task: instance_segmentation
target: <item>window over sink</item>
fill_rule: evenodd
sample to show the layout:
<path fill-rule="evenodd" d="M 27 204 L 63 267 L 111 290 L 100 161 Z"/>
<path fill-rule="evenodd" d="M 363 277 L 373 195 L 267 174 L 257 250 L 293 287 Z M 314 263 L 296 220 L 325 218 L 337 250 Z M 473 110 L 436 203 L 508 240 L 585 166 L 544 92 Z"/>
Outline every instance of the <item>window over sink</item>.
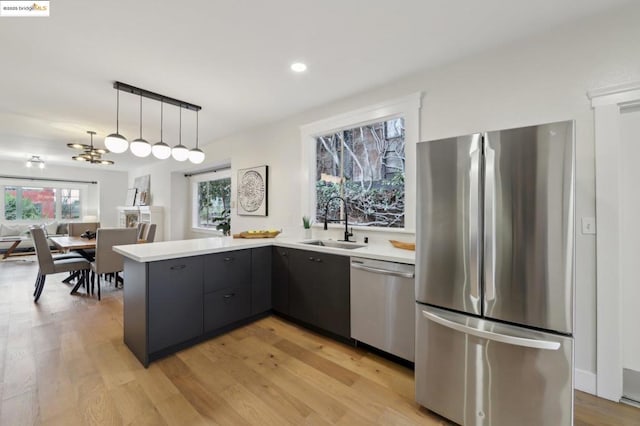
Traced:
<path fill-rule="evenodd" d="M 354 225 L 396 228 L 404 228 L 405 220 L 405 140 L 404 117 L 396 117 L 390 119 L 350 128 L 316 137 L 316 222 L 323 221 L 327 204 L 332 197 L 339 196 L 348 200 L 347 211 L 350 223 Z M 328 208 L 328 217 L 334 219 L 344 217 L 343 203 L 329 203 Z"/>
<path fill-rule="evenodd" d="M 339 196 L 347 200 L 347 210 L 350 226 L 381 230 L 412 231 L 415 226 L 415 165 L 412 160 L 415 156 L 415 146 L 419 138 L 419 113 L 421 102 L 421 93 L 416 93 L 405 97 L 381 103 L 302 126 L 303 174 L 308 176 L 302 192 L 303 212 L 314 218 L 317 224 L 324 220 L 326 203 L 333 197 Z M 328 219 L 333 220 L 344 218 L 344 204 L 336 201 L 328 205 Z"/>

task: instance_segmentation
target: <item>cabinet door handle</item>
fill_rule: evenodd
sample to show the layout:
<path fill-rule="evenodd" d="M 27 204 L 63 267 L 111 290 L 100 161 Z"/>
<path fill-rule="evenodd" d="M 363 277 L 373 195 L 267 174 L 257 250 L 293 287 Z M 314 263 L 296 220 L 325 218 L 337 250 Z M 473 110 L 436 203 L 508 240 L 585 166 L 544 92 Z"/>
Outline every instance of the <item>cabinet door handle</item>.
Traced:
<path fill-rule="evenodd" d="M 225 257 L 223 260 L 226 262 L 231 262 L 233 261 L 233 257 Z"/>
<path fill-rule="evenodd" d="M 312 257 L 309 257 L 308 259 L 309 261 L 313 261 L 316 260 Z"/>
<path fill-rule="evenodd" d="M 281 252 L 282 257 L 283 256 L 287 256 L 287 252 Z"/>
<path fill-rule="evenodd" d="M 181 270 L 187 267 L 185 266 L 187 265 L 182 264 L 184 265 L 175 265 L 170 267 L 171 270 Z"/>
<path fill-rule="evenodd" d="M 318 258 L 317 258 L 313 260 L 315 260 L 315 262 L 322 262 L 322 259 Z"/>
<path fill-rule="evenodd" d="M 231 294 L 227 294 L 223 296 L 225 300 L 226 299 L 229 299 L 235 296 L 235 293 L 229 293 Z"/>

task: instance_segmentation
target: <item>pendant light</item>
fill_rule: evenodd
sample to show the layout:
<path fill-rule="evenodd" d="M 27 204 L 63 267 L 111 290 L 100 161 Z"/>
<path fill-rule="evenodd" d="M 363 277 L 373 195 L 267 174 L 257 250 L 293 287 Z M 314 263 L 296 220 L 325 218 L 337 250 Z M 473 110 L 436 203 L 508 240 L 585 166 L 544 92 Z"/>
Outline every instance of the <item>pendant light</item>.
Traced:
<path fill-rule="evenodd" d="M 119 134 L 119 90 L 117 90 L 117 108 L 116 129 L 116 133 L 111 134 L 106 137 L 104 142 L 107 149 L 112 152 L 117 153 L 121 153 L 125 152 L 129 148 L 129 144 L 126 138 Z"/>
<path fill-rule="evenodd" d="M 198 111 L 196 111 L 196 147 L 189 151 L 188 157 L 190 161 L 195 164 L 199 164 L 203 162 L 205 158 L 205 155 L 203 151 L 199 149 L 198 144 L 198 130 L 199 126 L 198 115 Z"/>
<path fill-rule="evenodd" d="M 181 115 L 182 107 L 180 107 L 179 136 L 179 144 L 173 147 L 171 154 L 174 159 L 181 162 L 188 160 L 189 152 L 186 146 L 182 145 L 181 140 Z"/>
<path fill-rule="evenodd" d="M 130 149 L 133 154 L 138 157 L 146 157 L 150 154 L 152 149 L 150 144 L 142 138 L 142 95 L 140 95 L 140 134 L 139 138 L 132 141 L 130 145 Z"/>
<path fill-rule="evenodd" d="M 163 141 L 163 106 L 164 102 L 161 98 L 161 134 L 160 141 L 156 143 L 152 146 L 152 153 L 156 158 L 161 159 L 166 159 L 170 157 L 172 152 L 171 147 Z"/>

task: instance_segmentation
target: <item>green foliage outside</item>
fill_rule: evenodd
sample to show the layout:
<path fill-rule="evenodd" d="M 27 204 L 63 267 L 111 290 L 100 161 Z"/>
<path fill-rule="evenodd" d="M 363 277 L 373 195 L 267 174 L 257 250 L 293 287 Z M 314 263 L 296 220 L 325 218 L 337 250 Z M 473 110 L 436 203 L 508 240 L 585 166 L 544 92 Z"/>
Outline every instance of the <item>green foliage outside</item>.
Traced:
<path fill-rule="evenodd" d="M 231 187 L 231 182 L 230 178 L 202 182 L 198 183 L 199 222 L 199 226 L 210 228 L 214 228 L 223 231 L 224 235 L 229 235 L 230 231 L 231 211 L 230 207 Z"/>
<path fill-rule="evenodd" d="M 41 208 L 39 205 L 35 204 L 29 198 L 22 198 L 22 206 L 21 211 L 22 213 L 20 218 L 17 217 L 17 203 L 16 198 L 12 193 L 5 192 L 5 220 L 15 220 L 19 219 L 23 220 L 36 219 L 41 219 Z"/>
<path fill-rule="evenodd" d="M 404 173 L 400 172 L 394 174 L 392 178 L 379 181 L 368 190 L 364 189 L 359 182 L 347 181 L 342 184 L 322 181 L 316 181 L 316 195 L 318 210 L 315 215 L 318 221 L 324 221 L 324 210 L 329 198 L 336 196 L 341 196 L 347 200 L 349 222 L 366 226 L 399 227 L 404 226 L 404 195 L 405 191 L 404 178 Z M 342 219 L 340 212 L 342 203 L 337 200 L 329 204 L 328 215 L 330 220 Z"/>

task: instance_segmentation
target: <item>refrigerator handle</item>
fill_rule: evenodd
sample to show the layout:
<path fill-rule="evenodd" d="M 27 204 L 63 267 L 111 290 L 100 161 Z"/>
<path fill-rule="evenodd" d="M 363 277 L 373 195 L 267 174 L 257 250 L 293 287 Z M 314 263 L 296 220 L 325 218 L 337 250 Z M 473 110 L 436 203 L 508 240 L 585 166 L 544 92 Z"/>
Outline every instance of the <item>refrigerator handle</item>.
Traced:
<path fill-rule="evenodd" d="M 481 167 L 482 139 L 480 134 L 473 134 L 472 139 L 470 157 L 470 167 L 469 176 L 470 180 L 469 203 L 469 237 L 470 279 L 471 283 L 470 288 L 470 296 L 477 301 L 480 297 L 480 247 L 479 219 L 480 215 L 480 197 L 482 188 L 480 187 Z"/>
<path fill-rule="evenodd" d="M 485 275 L 484 279 L 485 285 L 485 295 L 486 301 L 491 301 L 495 299 L 495 280 L 496 258 L 496 238 L 495 231 L 496 227 L 495 194 L 495 151 L 488 145 L 488 135 L 485 133 L 485 195 L 484 210 L 485 244 L 484 250 L 485 262 Z"/>
<path fill-rule="evenodd" d="M 425 318 L 443 326 L 460 332 L 488 340 L 513 345 L 531 348 L 547 350 L 558 350 L 561 346 L 560 342 L 541 340 L 501 334 L 479 329 L 455 322 L 441 317 L 433 313 L 422 310 L 422 313 Z"/>

